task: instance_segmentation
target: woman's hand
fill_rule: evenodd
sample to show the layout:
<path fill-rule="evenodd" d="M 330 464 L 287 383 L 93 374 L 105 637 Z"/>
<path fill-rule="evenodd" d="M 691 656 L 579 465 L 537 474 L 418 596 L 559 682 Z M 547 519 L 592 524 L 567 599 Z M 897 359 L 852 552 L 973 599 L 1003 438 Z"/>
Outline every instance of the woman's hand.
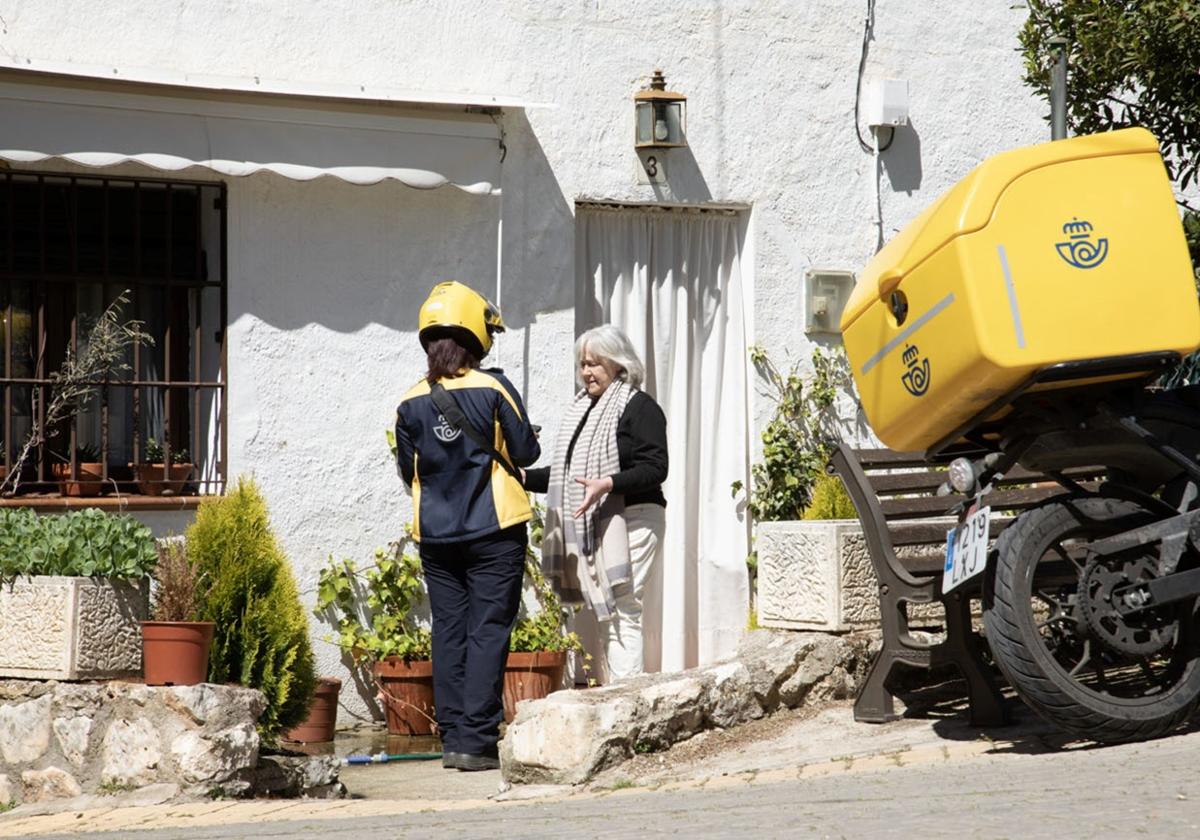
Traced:
<path fill-rule="evenodd" d="M 611 492 L 613 485 L 611 475 L 597 479 L 581 477 L 576 477 L 574 481 L 584 487 L 584 495 L 582 503 L 574 512 L 573 516 L 577 518 L 581 516 L 599 500 L 604 495 Z"/>

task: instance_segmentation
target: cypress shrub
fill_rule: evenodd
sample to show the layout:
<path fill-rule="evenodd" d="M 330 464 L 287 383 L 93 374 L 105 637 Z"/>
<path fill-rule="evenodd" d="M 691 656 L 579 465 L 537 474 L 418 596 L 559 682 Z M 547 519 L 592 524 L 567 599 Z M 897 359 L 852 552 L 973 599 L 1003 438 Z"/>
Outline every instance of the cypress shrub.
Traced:
<path fill-rule="evenodd" d="M 857 511 L 841 479 L 833 475 L 824 474 L 818 477 L 814 486 L 811 501 L 803 515 L 803 520 L 824 520 L 857 519 Z"/>
<path fill-rule="evenodd" d="M 264 740 L 273 741 L 279 732 L 300 723 L 305 718 L 315 685 L 315 666 L 309 638 L 307 620 L 290 567 L 270 528 L 266 504 L 255 482 L 240 477 L 235 488 L 225 496 L 204 501 L 186 535 L 188 556 L 207 584 L 197 595 L 197 619 L 216 623 L 209 665 L 209 680 L 214 683 L 236 683 L 260 690 L 268 703 L 258 725 Z"/>

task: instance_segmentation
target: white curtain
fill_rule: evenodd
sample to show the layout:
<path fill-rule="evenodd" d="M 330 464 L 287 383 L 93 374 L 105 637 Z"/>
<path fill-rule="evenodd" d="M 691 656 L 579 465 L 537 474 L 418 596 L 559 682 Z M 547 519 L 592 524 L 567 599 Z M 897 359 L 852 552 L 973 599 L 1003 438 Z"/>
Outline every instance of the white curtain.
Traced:
<path fill-rule="evenodd" d="M 670 469 L 664 491 L 667 501 L 667 526 L 659 572 L 645 594 L 646 670 L 674 671 L 711 662 L 733 652 L 747 621 L 749 526 L 739 515 L 730 489 L 734 480 L 747 481 L 750 461 L 749 424 L 750 411 L 742 247 L 746 219 L 736 211 L 676 209 L 577 206 L 577 333 L 601 323 L 613 323 L 627 332 L 647 367 L 646 391 L 660 403 L 667 417 Z"/>

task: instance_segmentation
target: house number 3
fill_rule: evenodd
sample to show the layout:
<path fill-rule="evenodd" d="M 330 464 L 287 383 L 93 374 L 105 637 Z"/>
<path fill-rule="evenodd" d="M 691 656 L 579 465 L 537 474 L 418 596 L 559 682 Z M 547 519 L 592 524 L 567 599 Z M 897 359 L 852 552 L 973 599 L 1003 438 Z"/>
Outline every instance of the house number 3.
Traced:
<path fill-rule="evenodd" d="M 658 162 L 656 156 L 648 156 L 645 160 L 645 168 L 648 175 L 652 178 L 656 177 L 658 174 Z"/>

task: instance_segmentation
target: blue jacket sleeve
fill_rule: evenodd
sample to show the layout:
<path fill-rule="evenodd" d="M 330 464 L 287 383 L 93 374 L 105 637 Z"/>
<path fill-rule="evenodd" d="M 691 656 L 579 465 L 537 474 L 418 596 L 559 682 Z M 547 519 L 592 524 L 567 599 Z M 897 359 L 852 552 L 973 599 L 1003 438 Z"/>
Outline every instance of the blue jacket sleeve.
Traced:
<path fill-rule="evenodd" d="M 536 435 L 528 419 L 524 405 L 519 394 L 505 376 L 493 373 L 512 401 L 511 403 L 501 395 L 497 393 L 497 416 L 507 447 L 509 455 L 517 467 L 527 466 L 537 461 L 541 454 L 540 445 Z"/>
<path fill-rule="evenodd" d="M 395 429 L 395 436 L 397 451 L 396 455 L 399 472 L 406 485 L 411 486 L 415 476 L 414 462 L 415 458 L 415 449 L 404 422 L 404 406 L 402 403 L 398 408 Z"/>

